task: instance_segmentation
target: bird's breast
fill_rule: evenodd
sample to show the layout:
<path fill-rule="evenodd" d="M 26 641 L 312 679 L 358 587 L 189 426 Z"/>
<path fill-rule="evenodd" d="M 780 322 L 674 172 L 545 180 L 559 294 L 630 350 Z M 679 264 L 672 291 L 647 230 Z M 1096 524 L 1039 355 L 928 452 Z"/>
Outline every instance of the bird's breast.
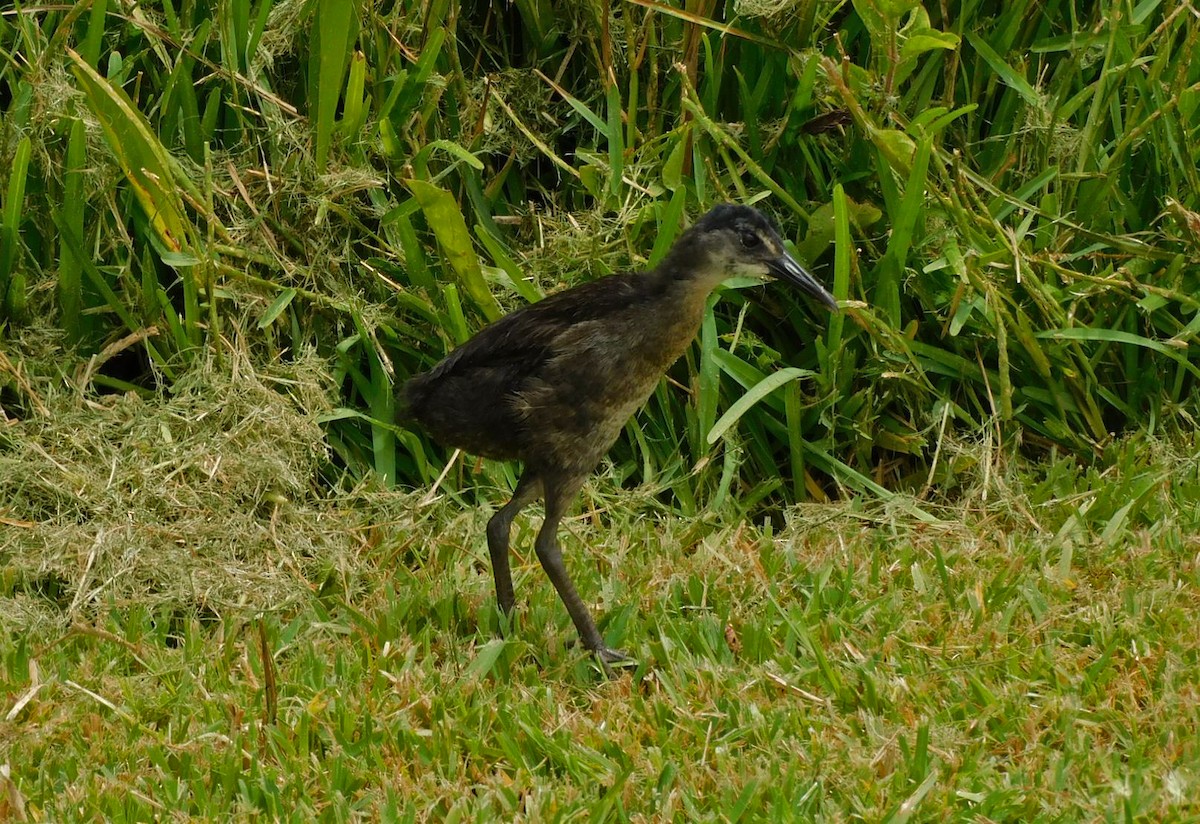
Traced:
<path fill-rule="evenodd" d="M 609 448 L 628 419 L 645 403 L 666 370 L 687 348 L 700 326 L 701 313 L 689 313 L 665 323 L 646 318 L 615 324 L 608 322 L 581 322 L 568 329 L 556 342 L 556 353 L 514 398 L 514 408 L 527 425 L 527 432 L 555 430 L 573 439 L 588 460 L 597 451 L 596 460 Z"/>

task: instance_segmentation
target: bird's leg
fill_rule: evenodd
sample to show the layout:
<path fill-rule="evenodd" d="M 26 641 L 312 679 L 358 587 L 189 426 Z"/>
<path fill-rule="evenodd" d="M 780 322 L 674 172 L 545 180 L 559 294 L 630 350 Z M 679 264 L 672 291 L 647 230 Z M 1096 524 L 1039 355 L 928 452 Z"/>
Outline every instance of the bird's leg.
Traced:
<path fill-rule="evenodd" d="M 512 521 L 517 514 L 541 494 L 541 482 L 536 473 L 527 470 L 521 477 L 512 497 L 489 521 L 487 527 L 487 540 L 492 566 L 498 606 L 505 615 L 511 615 L 515 605 L 515 598 L 510 566 L 509 552 L 510 530 Z"/>
<path fill-rule="evenodd" d="M 621 651 L 607 648 L 590 613 L 580 597 L 567 572 L 557 540 L 557 531 L 561 520 L 582 482 L 561 484 L 545 480 L 544 485 L 546 508 L 545 519 L 535 541 L 535 548 L 539 560 L 567 609 L 585 647 L 595 653 L 609 676 L 613 675 L 611 664 L 631 663 L 631 659 Z"/>

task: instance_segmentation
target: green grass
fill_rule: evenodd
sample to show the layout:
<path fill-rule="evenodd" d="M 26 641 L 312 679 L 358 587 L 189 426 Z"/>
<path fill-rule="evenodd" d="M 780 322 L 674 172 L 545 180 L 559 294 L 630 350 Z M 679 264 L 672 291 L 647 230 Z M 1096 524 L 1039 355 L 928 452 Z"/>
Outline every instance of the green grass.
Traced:
<path fill-rule="evenodd" d="M 1113 445 L 1103 472 L 1062 456 L 1033 466 L 981 445 L 946 442 L 941 452 L 955 495 L 795 507 L 779 519 L 743 521 L 734 509 L 687 521 L 665 512 L 650 488 L 614 493 L 608 474 L 590 485 L 564 539 L 569 563 L 609 642 L 637 655 L 639 668 L 609 682 L 576 643 L 574 629 L 530 550 L 537 517 L 522 519 L 514 535 L 520 611 L 507 627 L 496 612 L 483 532 L 490 509 L 365 487 L 336 497 L 313 497 L 304 478 L 320 448 L 316 409 L 303 409 L 256 380 L 249 391 L 208 370 L 188 377 L 189 394 L 177 400 L 113 405 L 95 442 L 66 437 L 76 426 L 69 393 L 46 394 L 54 422 L 10 424 L 3 500 L 16 502 L 64 477 L 94 480 L 90 526 L 68 507 L 0 532 L 0 602 L 7 631 L 0 638 L 0 764 L 7 765 L 0 810 L 34 820 L 144 820 L 151 818 L 334 820 L 947 820 L 1195 820 L 1200 814 L 1200 642 L 1193 628 L 1200 603 L 1200 469 L 1195 443 L 1138 438 Z M 119 460 L 127 447 L 114 433 L 130 426 L 128 444 L 145 442 L 143 460 Z M 304 435 L 278 455 L 277 429 Z M 233 515 L 230 494 L 258 488 Z M 253 421 L 231 436 L 223 409 L 234 418 Z M 170 426 L 172 443 L 150 436 Z"/>
<path fill-rule="evenodd" d="M 0 819 L 471 819 L 1200 821 L 1196 633 L 1200 480 L 1195 433 L 1200 362 L 1200 22 L 1180 0 L 686 2 L 347 3 L 334 0 L 175 0 L 138 4 L 7 4 L 0 12 L 0 627 Z M 689 220 L 723 199 L 756 204 L 776 217 L 796 252 L 844 303 L 832 317 L 781 291 L 734 279 L 712 301 L 696 345 L 673 367 L 588 488 L 565 541 L 571 568 L 611 643 L 634 652 L 642 666 L 611 683 L 600 678 L 530 550 L 534 524 L 523 518 L 514 537 L 521 609 L 511 627 L 496 614 L 483 536 L 487 514 L 511 491 L 515 467 L 450 457 L 421 434 L 393 427 L 393 388 L 506 310 L 583 280 L 656 263 Z"/>

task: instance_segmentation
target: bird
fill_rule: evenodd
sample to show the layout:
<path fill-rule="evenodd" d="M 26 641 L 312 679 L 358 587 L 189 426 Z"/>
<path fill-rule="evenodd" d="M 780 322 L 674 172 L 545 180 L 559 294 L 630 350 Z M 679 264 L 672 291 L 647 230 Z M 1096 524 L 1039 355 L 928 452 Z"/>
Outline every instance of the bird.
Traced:
<path fill-rule="evenodd" d="M 515 609 L 515 598 L 509 558 L 511 523 L 520 512 L 539 498 L 544 501 L 544 520 L 533 542 L 537 557 L 570 616 L 584 647 L 594 653 L 610 677 L 613 665 L 627 666 L 634 661 L 622 651 L 608 647 L 567 571 L 556 535 L 561 522 L 585 481 L 618 438 L 627 421 L 645 403 L 668 368 L 683 354 L 700 329 L 708 296 L 724 280 L 738 274 L 772 278 L 793 285 L 834 313 L 839 305 L 830 292 L 789 254 L 773 221 L 754 207 L 728 203 L 715 206 L 681 234 L 658 265 L 649 271 L 613 274 L 566 289 L 499 317 L 428 370 L 401 383 L 396 399 L 402 420 L 413 421 L 439 443 L 478 456 L 523 464 L 512 498 L 492 515 L 485 528 L 498 606 L 507 615 Z"/>

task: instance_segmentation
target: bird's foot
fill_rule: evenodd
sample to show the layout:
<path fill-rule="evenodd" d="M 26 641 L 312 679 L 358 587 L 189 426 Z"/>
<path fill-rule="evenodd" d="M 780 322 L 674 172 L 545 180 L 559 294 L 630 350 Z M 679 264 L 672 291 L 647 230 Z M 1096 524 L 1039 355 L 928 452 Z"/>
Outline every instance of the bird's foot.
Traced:
<path fill-rule="evenodd" d="M 595 653 L 608 677 L 615 678 L 616 674 L 614 668 L 626 669 L 638 666 L 638 661 L 623 651 L 602 646 Z"/>
<path fill-rule="evenodd" d="M 620 666 L 625 666 L 634 665 L 638 662 L 623 650 L 601 647 L 597 652 L 600 658 L 611 665 Z"/>

